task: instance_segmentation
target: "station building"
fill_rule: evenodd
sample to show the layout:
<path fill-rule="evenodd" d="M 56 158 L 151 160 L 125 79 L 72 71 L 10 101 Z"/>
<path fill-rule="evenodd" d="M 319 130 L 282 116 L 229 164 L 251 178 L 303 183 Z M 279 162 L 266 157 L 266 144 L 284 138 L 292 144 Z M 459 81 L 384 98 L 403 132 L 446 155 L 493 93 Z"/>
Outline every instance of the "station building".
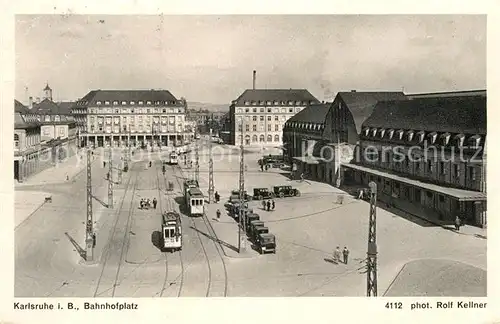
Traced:
<path fill-rule="evenodd" d="M 137 146 L 141 145 L 156 146 L 171 146 L 192 141 L 194 133 L 186 128 L 186 102 L 175 98 L 168 90 L 93 90 L 76 102 L 71 111 L 75 115 L 81 134 L 81 145 L 90 145 L 96 147 L 111 146 L 115 147 L 128 145 Z"/>
<path fill-rule="evenodd" d="M 362 123 L 369 117 L 377 103 L 384 100 L 408 100 L 403 92 L 360 92 L 353 90 L 347 92 L 338 92 L 333 102 L 311 105 L 288 120 L 283 130 L 284 153 L 291 163 L 297 175 L 313 180 L 326 182 L 336 186 L 340 186 L 341 178 L 341 163 L 351 161 L 354 156 Z"/>
<path fill-rule="evenodd" d="M 415 215 L 438 219 L 452 224 L 457 215 L 470 224 L 485 227 L 487 223 L 486 214 L 486 91 L 473 91 L 469 92 L 430 94 L 408 96 L 411 100 L 378 102 L 372 114 L 363 122 L 359 140 L 359 154 L 349 163 L 342 163 L 344 183 L 359 183 L 367 187 L 369 182 L 373 181 L 377 184 L 379 200 L 387 203 L 391 206 Z"/>

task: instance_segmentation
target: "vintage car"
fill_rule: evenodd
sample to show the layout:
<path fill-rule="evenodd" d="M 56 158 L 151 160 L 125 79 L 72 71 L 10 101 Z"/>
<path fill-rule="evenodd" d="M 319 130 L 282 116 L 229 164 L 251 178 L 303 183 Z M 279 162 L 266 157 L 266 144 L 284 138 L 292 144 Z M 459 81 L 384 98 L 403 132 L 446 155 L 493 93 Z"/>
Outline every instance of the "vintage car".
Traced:
<path fill-rule="evenodd" d="M 277 197 L 283 198 L 284 197 L 296 197 L 300 196 L 300 191 L 297 189 L 291 187 L 293 186 L 274 186 L 273 189 L 273 194 Z"/>
<path fill-rule="evenodd" d="M 257 248 L 260 253 L 260 254 L 271 253 L 276 253 L 276 240 L 274 235 L 270 233 L 265 233 L 257 236 L 256 245 Z"/>
<path fill-rule="evenodd" d="M 266 199 L 270 199 L 274 198 L 274 194 L 267 188 L 254 188 L 253 190 L 254 196 L 252 196 L 256 199 L 261 200 Z"/>
<path fill-rule="evenodd" d="M 264 222 L 260 220 L 254 220 L 250 222 L 250 227 L 248 231 L 247 232 L 248 236 L 251 237 L 253 236 L 253 232 L 255 228 L 255 227 L 260 226 L 264 226 Z"/>
<path fill-rule="evenodd" d="M 260 220 L 260 216 L 258 214 L 254 213 L 253 214 L 253 209 L 251 213 L 249 210 L 245 217 L 245 230 L 248 232 L 250 228 L 251 222 L 253 221 Z"/>
<path fill-rule="evenodd" d="M 252 199 L 252 197 L 248 195 L 247 191 L 244 191 L 244 197 L 245 201 L 251 201 Z M 237 196 L 239 200 L 239 190 L 232 190 L 231 192 L 231 196 L 229 197 Z"/>
<path fill-rule="evenodd" d="M 259 235 L 269 233 L 269 228 L 264 226 L 256 226 L 253 231 L 251 236 L 250 237 L 251 241 L 256 242 L 257 242 Z"/>

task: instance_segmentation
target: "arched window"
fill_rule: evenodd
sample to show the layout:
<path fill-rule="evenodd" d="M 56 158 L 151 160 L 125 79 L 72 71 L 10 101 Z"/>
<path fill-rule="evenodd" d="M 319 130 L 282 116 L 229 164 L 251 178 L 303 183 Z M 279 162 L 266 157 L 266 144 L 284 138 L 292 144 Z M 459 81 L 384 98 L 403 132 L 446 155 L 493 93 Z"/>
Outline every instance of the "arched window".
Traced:
<path fill-rule="evenodd" d="M 15 148 L 19 148 L 19 136 L 18 134 L 14 134 L 14 144 Z"/>
<path fill-rule="evenodd" d="M 281 141 L 280 140 L 280 136 L 279 135 L 275 135 L 274 137 L 274 141 L 277 142 Z"/>
<path fill-rule="evenodd" d="M 260 142 L 264 142 L 265 141 L 265 137 L 262 133 L 262 135 L 260 135 L 259 140 Z"/>
<path fill-rule="evenodd" d="M 257 142 L 258 140 L 258 136 L 257 135 L 253 135 L 252 140 L 252 142 Z"/>
<path fill-rule="evenodd" d="M 272 135 L 268 135 L 267 138 L 267 142 L 272 142 Z"/>

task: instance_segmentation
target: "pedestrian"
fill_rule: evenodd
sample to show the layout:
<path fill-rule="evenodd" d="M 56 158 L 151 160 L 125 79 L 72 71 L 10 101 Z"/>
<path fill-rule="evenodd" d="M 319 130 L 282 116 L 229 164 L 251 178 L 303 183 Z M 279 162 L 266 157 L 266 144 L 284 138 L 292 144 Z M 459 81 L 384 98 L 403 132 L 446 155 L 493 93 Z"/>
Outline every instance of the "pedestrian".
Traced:
<path fill-rule="evenodd" d="M 344 264 L 347 264 L 348 263 L 348 259 L 349 251 L 346 246 L 345 248 L 344 246 L 343 252 L 343 256 Z"/>
<path fill-rule="evenodd" d="M 264 166 L 262 162 L 260 162 L 260 167 L 261 171 L 264 171 Z"/>
<path fill-rule="evenodd" d="M 271 203 L 268 199 L 267 204 L 267 211 L 270 211 Z"/>
<path fill-rule="evenodd" d="M 69 177 L 70 176 L 66 175 L 66 180 L 69 181 Z"/>
<path fill-rule="evenodd" d="M 300 178 L 301 182 L 305 181 L 304 180 L 304 173 L 301 173 Z"/>
<path fill-rule="evenodd" d="M 214 193 L 216 203 L 219 203 L 220 197 L 219 193 L 216 191 L 215 194 Z"/>
<path fill-rule="evenodd" d="M 460 229 L 461 224 L 462 226 L 461 221 L 461 220 L 459 216 L 456 216 L 455 221 L 455 228 L 458 232 Z"/>
<path fill-rule="evenodd" d="M 103 162 L 103 168 L 107 167 L 106 166 L 106 162 L 104 160 Z"/>
<path fill-rule="evenodd" d="M 144 200 L 145 199 L 141 198 L 140 203 L 140 209 L 143 209 L 144 207 Z"/>
<path fill-rule="evenodd" d="M 273 200 L 271 202 L 272 206 L 271 207 L 273 211 L 275 208 L 275 201 Z"/>
<path fill-rule="evenodd" d="M 148 197 L 147 199 L 146 206 L 149 208 L 151 205 L 151 201 Z"/>
<path fill-rule="evenodd" d="M 269 166 L 266 164 L 265 167 L 265 171 L 268 171 Z"/>
<path fill-rule="evenodd" d="M 110 180 L 110 174 L 108 171 L 107 176 L 107 180 Z"/>
<path fill-rule="evenodd" d="M 341 255 L 340 251 L 339 246 L 337 246 L 334 252 L 333 258 L 335 262 L 339 262 L 340 260 L 340 253 Z"/>
<path fill-rule="evenodd" d="M 153 166 L 152 165 L 152 161 L 149 161 L 149 167 Z"/>
<path fill-rule="evenodd" d="M 264 200 L 262 201 L 263 209 L 264 210 L 266 210 L 266 201 Z"/>
<path fill-rule="evenodd" d="M 221 219 L 220 218 L 221 213 L 219 209 L 217 209 L 216 213 L 217 219 Z"/>
<path fill-rule="evenodd" d="M 153 198 L 153 208 L 156 209 L 157 203 L 157 202 L 156 198 Z"/>
<path fill-rule="evenodd" d="M 364 199 L 364 190 L 362 189 L 359 190 L 358 199 Z"/>

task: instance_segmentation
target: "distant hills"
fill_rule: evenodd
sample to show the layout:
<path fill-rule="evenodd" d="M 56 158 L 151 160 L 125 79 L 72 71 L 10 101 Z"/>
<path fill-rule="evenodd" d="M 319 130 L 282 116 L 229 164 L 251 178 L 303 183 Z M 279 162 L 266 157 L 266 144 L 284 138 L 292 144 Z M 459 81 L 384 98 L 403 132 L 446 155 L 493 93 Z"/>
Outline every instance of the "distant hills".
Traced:
<path fill-rule="evenodd" d="M 188 109 L 195 109 L 193 110 L 205 109 L 212 112 L 221 111 L 225 112 L 229 111 L 229 104 L 217 104 L 209 103 L 195 102 L 191 102 L 187 101 Z"/>

